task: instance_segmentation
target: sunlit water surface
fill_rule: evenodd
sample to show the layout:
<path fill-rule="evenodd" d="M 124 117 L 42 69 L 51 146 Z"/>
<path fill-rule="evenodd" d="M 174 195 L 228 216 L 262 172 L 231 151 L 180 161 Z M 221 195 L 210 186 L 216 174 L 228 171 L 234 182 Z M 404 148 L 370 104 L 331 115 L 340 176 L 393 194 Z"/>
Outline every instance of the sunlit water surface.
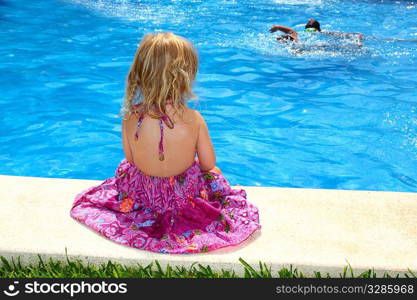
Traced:
<path fill-rule="evenodd" d="M 417 192 L 417 123 L 416 119 L 417 91 L 417 4 L 411 1 L 324 1 L 291 0 L 189 1 L 46 0 L 42 1 L 0 0 L 0 174 L 50 177 L 104 179 L 113 175 L 117 165 L 123 157 L 119 111 L 123 98 L 125 78 L 138 43 L 145 32 L 172 31 L 189 39 L 196 45 L 200 59 L 200 68 L 195 88 L 200 100 L 189 105 L 200 110 L 207 121 L 217 154 L 218 164 L 232 184 L 289 187 L 407 191 Z M 268 29 L 274 24 L 289 26 L 301 31 L 309 17 L 319 19 L 323 30 L 361 32 L 365 38 L 363 48 L 355 49 L 350 41 L 327 39 L 315 34 L 301 33 L 302 51 L 277 43 Z M 317 50 L 316 45 L 329 45 Z"/>

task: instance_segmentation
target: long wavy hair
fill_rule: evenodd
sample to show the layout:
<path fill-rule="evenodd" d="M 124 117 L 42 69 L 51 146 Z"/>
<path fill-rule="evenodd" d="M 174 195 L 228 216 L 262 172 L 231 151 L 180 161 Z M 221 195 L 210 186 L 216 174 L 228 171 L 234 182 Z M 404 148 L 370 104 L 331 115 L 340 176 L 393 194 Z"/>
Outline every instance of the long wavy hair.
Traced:
<path fill-rule="evenodd" d="M 136 52 L 134 59 L 127 77 L 125 100 L 122 109 L 122 114 L 129 112 L 137 112 L 134 106 L 135 102 L 141 102 L 140 113 L 146 113 L 153 118 L 158 118 L 166 113 L 166 107 L 167 103 L 171 103 L 175 113 L 182 113 L 185 107 L 186 100 L 196 98 L 192 89 L 192 85 L 195 79 L 198 67 L 198 58 L 195 50 L 191 43 L 187 40 L 170 32 L 145 35 Z"/>

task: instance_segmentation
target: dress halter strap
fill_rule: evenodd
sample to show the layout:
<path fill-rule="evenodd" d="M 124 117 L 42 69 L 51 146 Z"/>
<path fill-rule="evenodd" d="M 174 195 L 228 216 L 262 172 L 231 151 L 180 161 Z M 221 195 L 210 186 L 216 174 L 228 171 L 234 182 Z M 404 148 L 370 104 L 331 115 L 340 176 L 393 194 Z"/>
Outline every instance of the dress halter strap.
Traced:
<path fill-rule="evenodd" d="M 170 117 L 167 115 L 163 115 L 159 118 L 160 135 L 159 148 L 158 146 L 159 156 L 159 160 L 162 161 L 165 159 L 164 152 L 163 142 L 164 130 L 164 122 L 167 127 L 171 129 L 174 128 L 174 124 Z M 145 115 L 142 111 L 141 113 L 137 123 L 137 126 L 134 137 L 137 141 L 139 136 L 138 133 L 139 129 L 143 121 Z"/>
<path fill-rule="evenodd" d="M 159 120 L 160 129 L 160 133 L 159 152 L 159 160 L 162 161 L 163 161 L 165 157 L 164 156 L 163 140 L 164 132 L 164 123 L 166 124 L 168 128 L 172 129 L 174 126 L 174 125 L 171 119 L 167 115 L 163 115 Z"/>
<path fill-rule="evenodd" d="M 138 120 L 137 125 L 137 126 L 134 137 L 135 137 L 135 140 L 138 140 L 138 132 L 140 127 L 142 123 L 144 118 L 144 114 L 141 114 Z"/>

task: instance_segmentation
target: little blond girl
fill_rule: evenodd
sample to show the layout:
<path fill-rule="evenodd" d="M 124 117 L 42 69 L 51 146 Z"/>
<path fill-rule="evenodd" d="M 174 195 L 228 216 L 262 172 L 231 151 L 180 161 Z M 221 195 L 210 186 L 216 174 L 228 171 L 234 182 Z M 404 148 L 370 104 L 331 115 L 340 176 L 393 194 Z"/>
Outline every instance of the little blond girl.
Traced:
<path fill-rule="evenodd" d="M 70 212 L 70 216 L 117 243 L 145 250 L 164 253 L 190 253 L 203 252 L 241 243 L 260 227 L 257 208 L 247 201 L 245 191 L 241 189 L 232 189 L 215 164 L 215 154 L 206 123 L 200 113 L 186 107 L 186 100 L 194 97 L 192 86 L 197 72 L 198 58 L 192 45 L 185 39 L 170 33 L 159 33 L 145 36 L 137 51 L 128 75 L 124 107 L 125 114 L 122 125 L 123 148 L 126 156 L 117 168 L 115 176 L 77 195 Z"/>

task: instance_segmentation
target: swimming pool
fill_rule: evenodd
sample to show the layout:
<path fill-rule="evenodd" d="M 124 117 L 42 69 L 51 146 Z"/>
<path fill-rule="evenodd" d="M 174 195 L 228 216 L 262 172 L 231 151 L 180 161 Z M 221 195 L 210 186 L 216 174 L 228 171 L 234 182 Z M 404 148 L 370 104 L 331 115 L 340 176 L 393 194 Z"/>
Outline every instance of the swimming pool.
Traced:
<path fill-rule="evenodd" d="M 124 81 L 137 45 L 143 34 L 156 31 L 173 31 L 188 38 L 195 44 L 200 56 L 200 68 L 195 88 L 200 100 L 191 106 L 198 108 L 206 118 L 216 150 L 218 164 L 232 184 L 289 187 L 405 191 L 417 192 L 417 91 L 417 41 L 417 3 L 410 1 L 330 1 L 282 0 L 198 1 L 47 0 L 43 1 L 0 0 L 0 121 L 0 174 L 11 175 L 92 179 L 104 179 L 112 176 L 123 155 L 121 144 L 119 111 L 124 91 Z M 310 16 L 319 20 L 324 30 L 362 32 L 365 36 L 364 48 L 356 51 L 339 48 L 294 54 L 289 47 L 277 44 L 268 30 L 275 23 L 301 30 Z M 307 44 L 322 43 L 314 37 L 302 35 Z"/>

